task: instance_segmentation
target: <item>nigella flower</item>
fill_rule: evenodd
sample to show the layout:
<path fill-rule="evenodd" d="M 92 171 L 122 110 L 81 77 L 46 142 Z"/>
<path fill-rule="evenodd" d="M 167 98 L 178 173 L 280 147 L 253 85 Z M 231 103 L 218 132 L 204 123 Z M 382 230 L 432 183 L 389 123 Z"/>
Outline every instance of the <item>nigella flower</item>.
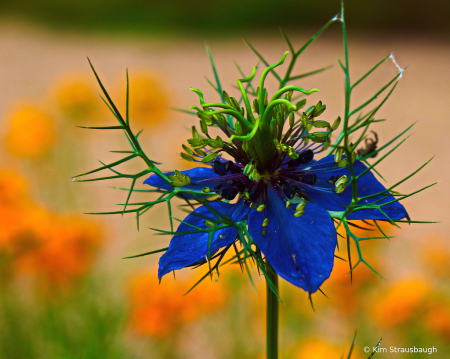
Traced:
<path fill-rule="evenodd" d="M 303 100 L 294 105 L 290 101 L 295 90 L 307 95 L 319 90 L 308 91 L 296 86 L 287 86 L 277 91 L 269 101 L 267 92 L 263 86 L 265 77 L 269 71 L 284 61 L 286 53 L 281 61 L 264 71 L 252 107 L 242 83 L 252 80 L 256 72 L 255 67 L 251 76 L 238 82 L 244 104 L 242 109 L 237 100 L 223 93 L 224 103 L 205 103 L 201 91 L 192 88 L 200 97 L 201 107 L 194 107 L 200 120 L 201 135 L 193 128 L 193 136 L 188 142 L 192 148 L 184 146 L 183 158 L 208 165 L 166 175 L 173 181 L 172 186 L 154 173 L 143 182 L 157 188 L 170 190 L 175 182 L 187 189 L 202 190 L 205 196 L 218 195 L 217 200 L 198 207 L 180 224 L 167 250 L 159 260 L 158 278 L 170 272 L 205 262 L 222 248 L 229 248 L 236 242 L 239 227 L 227 226 L 225 222 L 247 223 L 247 234 L 276 272 L 284 279 L 310 293 L 314 293 L 330 275 L 333 267 L 337 238 L 336 228 L 333 219 L 345 215 L 347 220 L 400 220 L 409 216 L 404 208 L 375 177 L 365 164 L 358 159 L 354 148 L 344 157 L 342 147 L 333 155 L 322 155 L 329 146 L 331 133 L 340 125 L 340 117 L 331 125 L 326 121 L 316 119 L 327 109 L 320 101 L 303 112 L 299 112 L 307 102 Z M 212 138 L 208 128 L 221 130 L 230 140 L 225 141 L 219 136 Z M 357 178 L 357 197 L 361 199 L 356 205 L 353 201 L 352 178 Z M 218 229 L 212 232 L 205 230 L 214 226 Z M 310 132 L 315 127 L 326 131 Z M 351 211 L 347 211 L 348 206 L 353 206 Z"/>

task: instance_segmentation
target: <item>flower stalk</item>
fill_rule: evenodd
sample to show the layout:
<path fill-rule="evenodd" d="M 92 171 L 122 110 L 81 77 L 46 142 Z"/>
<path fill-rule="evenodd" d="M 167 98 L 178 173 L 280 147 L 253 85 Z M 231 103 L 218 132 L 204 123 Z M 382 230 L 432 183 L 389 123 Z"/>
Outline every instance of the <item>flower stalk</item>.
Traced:
<path fill-rule="evenodd" d="M 274 290 L 278 293 L 278 275 L 267 261 L 267 273 L 268 277 L 267 280 L 271 282 L 273 286 L 273 290 L 267 281 L 266 289 L 266 299 L 267 303 L 266 316 L 266 336 L 267 346 L 266 359 L 278 359 L 278 338 L 279 316 L 279 299 L 275 293 Z"/>

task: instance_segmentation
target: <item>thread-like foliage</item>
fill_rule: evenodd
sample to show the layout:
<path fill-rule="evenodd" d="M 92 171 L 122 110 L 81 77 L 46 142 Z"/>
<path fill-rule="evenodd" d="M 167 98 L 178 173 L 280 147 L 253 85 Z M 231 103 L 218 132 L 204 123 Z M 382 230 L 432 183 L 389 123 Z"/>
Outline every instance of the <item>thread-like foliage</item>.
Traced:
<path fill-rule="evenodd" d="M 246 40 L 247 45 L 257 58 L 258 64 L 248 73 L 234 62 L 242 78 L 237 82 L 240 93 L 239 101 L 224 92 L 209 46 L 207 50 L 215 81 L 206 80 L 220 96 L 220 102 L 206 102 L 200 89 L 190 89 L 199 95 L 200 107 L 192 106 L 190 110 L 176 109 L 184 113 L 198 117 L 202 136 L 193 125 L 189 146 L 183 146 L 182 158 L 193 162 L 210 163 L 222 153 L 227 153 L 248 162 L 243 171 L 252 180 L 259 180 L 258 166 L 264 161 L 265 148 L 257 148 L 261 138 L 267 134 L 274 136 L 275 146 L 281 155 L 293 159 L 298 156 L 293 145 L 300 139 L 304 146 L 316 144 L 323 151 L 335 156 L 337 167 L 347 167 L 350 174 L 346 182 L 337 183 L 336 191 L 341 191 L 351 184 L 352 198 L 351 203 L 340 211 L 328 211 L 338 227 L 344 228 L 350 274 L 361 263 L 380 276 L 363 257 L 360 242 L 374 239 L 393 238 L 384 234 L 378 222 L 373 221 L 383 236 L 357 237 L 351 228 L 371 229 L 356 225 L 348 218 L 350 214 L 369 209 L 378 211 L 386 221 L 397 227 L 401 223 L 434 223 L 428 221 L 402 220 L 390 218 L 384 207 L 413 195 L 437 183 L 433 183 L 409 194 L 397 193 L 397 187 L 423 169 L 431 159 L 407 176 L 385 190 L 363 197 L 358 197 L 358 184 L 361 177 L 369 171 L 373 171 L 382 177 L 377 166 L 406 141 L 408 131 L 414 124 L 381 146 L 377 146 L 377 138 L 372 139 L 371 131 L 374 124 L 385 121 L 377 117 L 378 112 L 396 88 L 405 69 L 399 68 L 399 72 L 381 88 L 360 105 L 353 105 L 352 98 L 357 86 L 363 82 L 388 60 L 393 58 L 390 53 L 355 81 L 351 82 L 346 25 L 343 6 L 340 13 L 331 19 L 301 47 L 296 48 L 282 29 L 282 35 L 290 51 L 285 53 L 278 63 L 271 65 L 257 49 Z M 142 149 L 137 134 L 131 129 L 129 115 L 129 95 L 128 72 L 125 117 L 117 108 L 89 61 L 103 93 L 102 98 L 119 125 L 103 127 L 83 127 L 88 129 L 105 130 L 122 130 L 129 143 L 128 150 L 110 151 L 124 156 L 119 159 L 74 177 L 74 181 L 83 182 L 127 178 L 130 182 L 129 188 L 117 188 L 128 192 L 119 210 L 91 213 L 101 215 L 135 213 L 138 229 L 140 217 L 152 207 L 161 203 L 166 204 L 170 223 L 170 231 L 154 229 L 158 234 L 171 236 L 195 233 L 207 233 L 209 237 L 208 252 L 204 262 L 196 265 L 208 265 L 208 271 L 191 290 L 206 278 L 218 275 L 220 266 L 230 263 L 238 264 L 247 274 L 253 286 L 254 269 L 265 277 L 270 287 L 276 292 L 267 274 L 269 270 L 265 258 L 253 240 L 248 229 L 248 215 L 237 222 L 217 211 L 209 204 L 227 199 L 205 189 L 192 189 L 190 177 L 179 172 L 164 174 Z M 327 107 L 320 102 L 303 112 L 298 112 L 307 102 L 303 97 L 319 90 L 313 89 L 308 91 L 292 84 L 297 80 L 327 71 L 329 66 L 298 74 L 293 73 L 296 63 L 305 50 L 333 23 L 340 23 L 343 36 L 344 60 L 337 60 L 344 76 L 344 112 L 333 124 L 316 119 Z M 205 218 L 206 228 L 193 228 L 188 222 L 177 220 L 192 227 L 190 231 L 178 232 L 174 229 L 171 201 L 175 198 L 183 199 L 186 207 L 193 210 L 201 205 L 206 206 L 217 220 Z M 215 232 L 234 227 L 237 231 L 236 241 L 212 254 L 209 249 Z M 135 189 L 136 181 L 151 174 L 155 174 L 168 186 L 150 190 Z M 131 174 L 120 172 L 117 167 L 127 162 L 139 158 L 143 164 L 142 170 Z M 264 82 L 267 75 L 273 76 L 278 82 L 278 89 L 270 100 Z M 158 197 L 151 201 L 130 201 L 133 193 L 155 193 Z M 208 127 L 217 127 L 229 137 L 228 143 L 218 136 L 214 139 L 208 134 Z M 356 159 L 363 162 L 369 167 L 357 176 L 354 166 Z M 125 258 L 132 258 L 167 251 L 163 248 Z M 254 80 L 257 70 L 265 65 L 258 87 Z M 85 176 L 97 174 L 106 170 L 113 173 L 106 176 L 79 179 Z M 357 259 L 351 258 L 351 243 L 356 247 Z M 284 74 L 278 69 L 290 55 Z M 225 260 L 225 253 L 231 249 L 235 254 Z M 289 121 L 289 129 L 283 133 L 283 128 Z M 373 162 L 369 161 L 379 155 L 378 159 Z M 301 215 L 302 207 L 295 213 Z M 332 139 L 333 130 L 338 134 Z M 393 196 L 394 200 L 382 201 Z M 316 127 L 318 132 L 309 132 Z M 252 156 L 251 161 L 244 156 Z M 252 103 L 249 97 L 255 97 Z M 381 95 L 381 101 L 375 103 Z M 299 96 L 292 96 L 297 91 Z"/>

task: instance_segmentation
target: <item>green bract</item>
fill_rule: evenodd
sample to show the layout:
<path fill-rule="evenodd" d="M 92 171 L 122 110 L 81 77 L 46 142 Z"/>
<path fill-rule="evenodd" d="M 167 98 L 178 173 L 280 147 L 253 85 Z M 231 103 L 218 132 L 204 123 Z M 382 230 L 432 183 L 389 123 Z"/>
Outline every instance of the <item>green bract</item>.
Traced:
<path fill-rule="evenodd" d="M 348 219 L 350 214 L 365 210 L 377 210 L 385 216 L 384 220 L 396 226 L 400 223 L 432 223 L 391 218 L 382 208 L 387 204 L 381 202 L 392 195 L 396 198 L 387 203 L 395 203 L 435 184 L 430 185 L 408 194 L 396 193 L 396 188 L 423 168 L 429 161 L 407 176 L 385 190 L 362 197 L 358 196 L 358 183 L 362 176 L 371 171 L 378 173 L 377 166 L 405 141 L 407 137 L 395 144 L 413 125 L 378 148 L 378 138 L 371 139 L 370 131 L 375 123 L 385 121 L 376 117 L 379 110 L 391 95 L 405 70 L 399 67 L 399 72 L 383 87 L 356 108 L 351 101 L 355 88 L 388 59 L 394 59 L 390 53 L 354 82 L 350 81 L 349 60 L 343 8 L 340 14 L 329 21 L 304 45 L 296 50 L 286 34 L 282 31 L 288 49 L 277 63 L 270 65 L 265 59 L 251 44 L 247 44 L 264 67 L 258 78 L 257 73 L 260 66 L 255 66 L 247 74 L 237 65 L 242 78 L 237 80 L 239 92 L 237 98 L 224 91 L 209 48 L 207 48 L 215 79 L 215 84 L 209 81 L 221 99 L 217 102 L 206 102 L 200 89 L 191 88 L 199 97 L 200 105 L 178 110 L 196 116 L 198 127 L 192 125 L 192 137 L 182 147 L 182 159 L 210 164 L 226 154 L 237 160 L 241 171 L 253 183 L 276 181 L 281 159 L 299 160 L 299 154 L 295 147 L 295 142 L 300 139 L 304 144 L 318 144 L 322 150 L 333 156 L 336 168 L 348 168 L 348 175 L 332 177 L 327 181 L 334 185 L 334 193 L 339 194 L 351 186 L 351 202 L 339 211 L 327 211 L 338 227 L 343 226 L 347 232 L 346 239 L 349 248 L 352 239 L 356 247 L 358 256 L 355 264 L 348 251 L 349 269 L 350 273 L 362 262 L 376 273 L 363 257 L 359 241 L 377 238 L 371 236 L 359 238 L 350 230 L 354 224 Z M 239 263 L 251 276 L 248 268 L 251 258 L 274 291 L 263 256 L 254 243 L 247 229 L 247 219 L 235 221 L 214 211 L 209 202 L 229 200 L 224 196 L 218 198 L 214 188 L 206 185 L 195 187 L 195 179 L 178 171 L 165 175 L 142 149 L 137 135 L 131 130 L 128 113 L 128 85 L 125 117 L 117 108 L 92 67 L 104 94 L 104 101 L 118 121 L 118 125 L 106 127 L 84 127 L 92 129 L 122 130 L 129 142 L 130 149 L 113 152 L 125 155 L 121 159 L 80 175 L 75 178 L 106 170 L 113 172 L 111 176 L 79 180 L 81 182 L 123 178 L 131 179 L 131 187 L 121 189 L 129 192 L 121 210 L 94 214 L 117 214 L 132 213 L 136 214 L 138 226 L 140 216 L 158 203 L 167 204 L 171 230 L 158 232 L 175 236 L 172 213 L 171 200 L 176 197 L 185 200 L 193 209 L 202 204 L 218 217 L 217 221 L 207 220 L 206 228 L 198 229 L 199 233 L 207 233 L 212 237 L 216 231 L 225 228 L 237 228 L 240 249 L 234 244 L 235 255 L 230 261 Z M 340 23 L 343 31 L 345 56 L 344 61 L 338 60 L 344 76 L 345 92 L 345 106 L 344 113 L 330 121 L 326 120 L 326 105 L 319 100 L 308 106 L 306 96 L 318 93 L 318 89 L 305 89 L 291 83 L 297 80 L 326 71 L 330 66 L 295 75 L 293 71 L 298 57 L 334 22 Z M 135 185 L 137 180 L 152 173 L 161 178 L 164 185 L 159 188 L 147 190 L 136 190 Z M 303 216 L 308 198 L 294 193 L 294 200 L 286 202 L 286 208 L 295 208 L 293 215 L 298 218 Z M 219 270 L 225 252 L 212 253 L 208 252 L 206 259 L 209 269 L 204 278 Z M 251 198 L 251 193 L 245 189 L 239 192 L 239 197 L 246 201 L 250 209 L 259 212 L 266 212 L 266 204 Z M 119 171 L 115 167 L 139 157 L 144 165 L 138 173 L 126 174 Z M 156 193 L 160 196 L 153 201 L 129 202 L 133 192 Z M 272 91 L 267 88 L 265 83 L 267 76 L 273 76 L 278 82 L 278 88 Z M 361 173 L 355 174 L 354 163 L 364 162 L 368 167 Z M 220 129 L 224 135 L 214 137 L 209 134 L 213 128 Z M 284 75 L 280 75 L 279 69 L 290 56 Z M 267 217 L 262 224 L 262 231 L 271 226 Z M 139 256 L 165 251 L 165 248 L 138 255 Z M 378 154 L 382 155 L 373 163 L 367 162 L 371 158 L 375 158 Z M 383 94 L 380 102 L 369 108 Z M 368 204 L 370 198 L 380 198 Z"/>

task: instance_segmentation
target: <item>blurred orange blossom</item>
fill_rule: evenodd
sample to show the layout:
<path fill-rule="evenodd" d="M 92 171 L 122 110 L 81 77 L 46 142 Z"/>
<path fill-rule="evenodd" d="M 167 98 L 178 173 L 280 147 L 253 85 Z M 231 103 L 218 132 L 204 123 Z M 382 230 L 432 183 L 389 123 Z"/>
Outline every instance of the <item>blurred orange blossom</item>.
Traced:
<path fill-rule="evenodd" d="M 130 92 L 129 96 L 130 114 L 131 121 L 135 120 L 142 124 L 154 125 L 163 121 L 167 115 L 167 99 L 162 87 L 161 81 L 153 74 L 144 72 L 130 74 Z"/>
<path fill-rule="evenodd" d="M 341 358 L 347 350 L 348 353 L 349 349 L 344 347 L 331 344 L 326 341 L 322 339 L 316 338 L 308 338 L 303 344 L 303 345 L 297 354 L 296 359 L 308 359 Z M 361 358 L 354 349 L 351 359 L 359 359 Z"/>
<path fill-rule="evenodd" d="M 405 279 L 394 285 L 383 293 L 377 296 L 377 300 L 372 304 L 371 317 L 379 326 L 387 328 L 404 324 L 413 317 L 417 315 L 417 311 L 422 307 L 431 289 L 426 281 L 421 278 L 414 278 Z"/>
<path fill-rule="evenodd" d="M 101 231 L 96 223 L 74 217 L 57 215 L 48 211 L 34 203 L 27 190 L 27 181 L 16 172 L 6 169 L 0 169 L 0 253 L 9 260 L 10 269 L 32 274 L 39 278 L 42 285 L 55 287 L 55 285 L 65 287 L 85 274 L 92 264 L 96 252 L 102 241 Z"/>
<path fill-rule="evenodd" d="M 131 327 L 136 331 L 142 335 L 161 338 L 171 334 L 183 324 L 193 321 L 203 315 L 208 314 L 220 308 L 225 304 L 227 297 L 224 286 L 206 279 L 187 295 L 183 296 L 197 281 L 196 277 L 185 280 L 179 280 L 175 281 L 167 279 L 160 284 L 156 275 L 156 270 L 151 270 L 138 274 L 131 280 L 129 289 L 131 309 L 130 318 Z"/>
<path fill-rule="evenodd" d="M 55 125 L 53 119 L 44 111 L 39 107 L 33 104 L 24 103 L 19 105 L 14 109 L 10 113 L 7 117 L 9 121 L 9 125 L 6 136 L 6 142 L 7 150 L 14 156 L 26 158 L 35 158 L 40 157 L 48 153 L 53 146 L 56 140 Z"/>
<path fill-rule="evenodd" d="M 53 91 L 57 104 L 64 114 L 70 117 L 91 120 L 97 116 L 100 103 L 97 94 L 93 85 L 84 75 L 73 75 L 66 75 L 59 80 L 55 85 Z"/>

